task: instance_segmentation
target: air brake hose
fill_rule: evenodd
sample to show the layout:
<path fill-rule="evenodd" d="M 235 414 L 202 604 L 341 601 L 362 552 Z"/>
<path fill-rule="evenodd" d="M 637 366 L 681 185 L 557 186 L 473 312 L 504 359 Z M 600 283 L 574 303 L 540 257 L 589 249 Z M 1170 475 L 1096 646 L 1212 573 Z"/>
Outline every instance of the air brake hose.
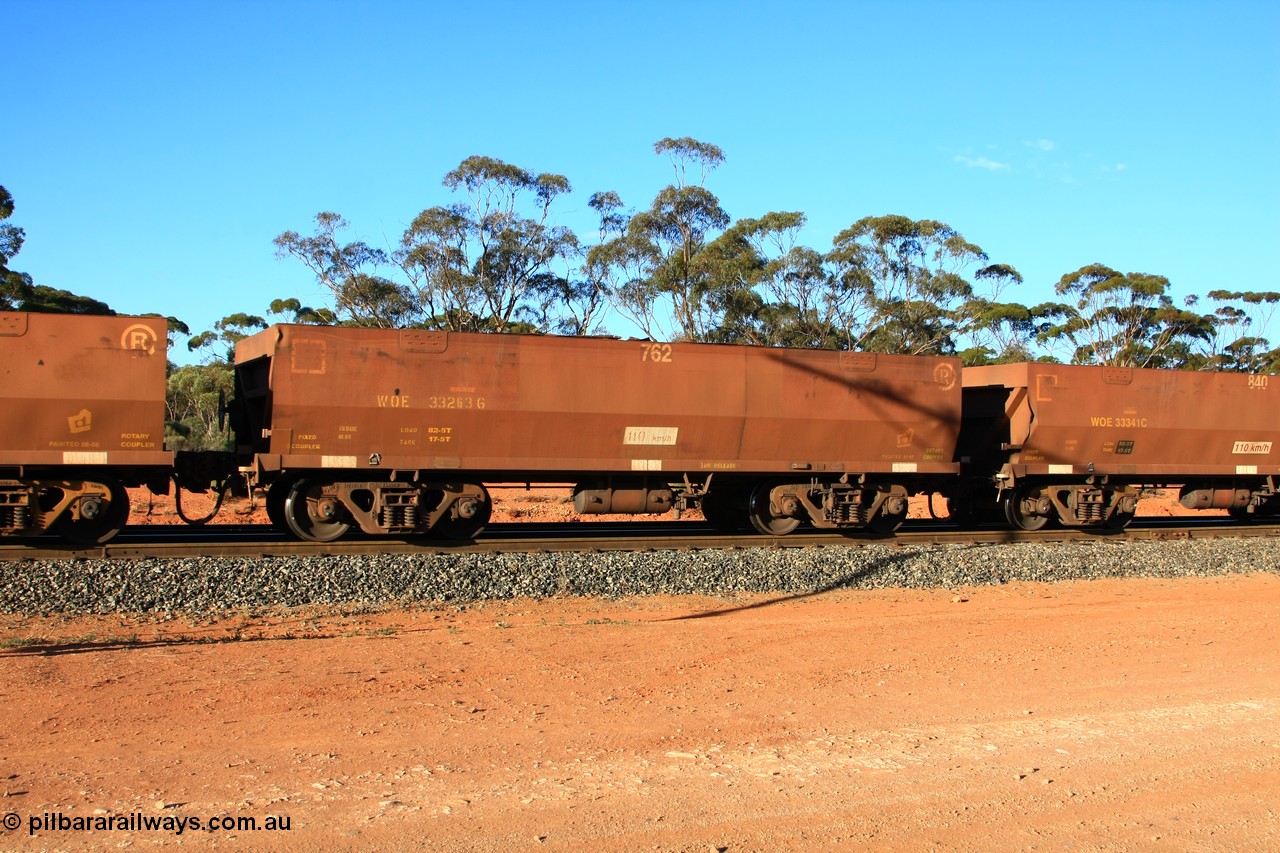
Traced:
<path fill-rule="evenodd" d="M 188 518 L 182 509 L 182 488 L 175 475 L 174 479 L 175 487 L 175 508 L 179 517 L 186 523 L 193 526 L 201 526 L 213 519 L 218 513 L 231 484 L 231 480 L 229 476 L 216 486 L 217 496 L 212 510 L 205 517 L 194 519 Z"/>

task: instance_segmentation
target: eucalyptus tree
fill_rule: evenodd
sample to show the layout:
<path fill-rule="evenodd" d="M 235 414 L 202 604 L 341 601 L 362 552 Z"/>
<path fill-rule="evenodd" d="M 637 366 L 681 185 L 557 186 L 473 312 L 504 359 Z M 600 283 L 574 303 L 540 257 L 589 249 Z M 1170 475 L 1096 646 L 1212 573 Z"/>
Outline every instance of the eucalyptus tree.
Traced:
<path fill-rule="evenodd" d="M 238 312 L 222 318 L 214 323 L 214 329 L 204 331 L 192 336 L 187 343 L 188 350 L 192 352 L 205 352 L 205 363 L 232 365 L 235 360 L 235 346 L 239 341 L 252 334 L 267 327 L 267 322 L 262 316 Z"/>
<path fill-rule="evenodd" d="M 1069 346 L 1071 363 L 1137 367 L 1187 367 L 1192 346 L 1212 337 L 1214 318 L 1177 307 L 1169 293 L 1170 284 L 1167 277 L 1143 273 L 1122 273 L 1096 262 L 1064 275 L 1055 286 L 1056 294 L 1068 300 L 1043 307 L 1050 321 L 1037 339 L 1048 345 L 1059 343 Z"/>
<path fill-rule="evenodd" d="M 325 308 L 314 308 L 304 305 L 296 298 L 274 299 L 269 305 L 268 313 L 286 323 L 310 325 L 335 325 L 336 317 L 331 309 Z"/>
<path fill-rule="evenodd" d="M 532 331 L 546 324 L 548 298 L 573 298 L 569 280 L 556 272 L 557 265 L 576 257 L 580 247 L 572 230 L 551 223 L 552 205 L 558 197 L 572 191 L 568 179 L 559 174 L 537 174 L 494 158 L 473 155 L 445 175 L 444 186 L 465 196 L 466 201 L 422 210 L 405 231 L 394 258 L 408 278 L 410 292 L 425 326 L 461 331 Z"/>
<path fill-rule="evenodd" d="M 856 348 L 873 351 L 918 354 L 949 354 L 955 352 L 958 337 L 969 329 L 973 321 L 965 309 L 973 297 L 973 285 L 965 276 L 970 267 L 980 264 L 987 270 L 988 255 L 949 226 L 934 220 L 912 220 L 900 214 L 863 218 L 838 234 L 826 259 L 833 269 L 833 301 L 840 306 L 839 324 Z"/>
<path fill-rule="evenodd" d="M 1210 352 L 1204 362 L 1204 368 L 1254 373 L 1280 373 L 1280 347 L 1273 347 L 1269 336 L 1271 323 L 1280 304 L 1280 293 L 1272 291 L 1234 291 L 1215 288 L 1206 295 L 1219 304 L 1213 313 L 1216 322 Z"/>
<path fill-rule="evenodd" d="M 202 354 L 201 363 L 178 366 L 170 364 L 166 387 L 166 444 L 176 450 L 230 450 L 233 439 L 221 415 L 225 401 L 233 396 L 235 383 L 233 371 L 235 346 L 238 341 L 267 325 L 261 316 L 238 312 L 222 318 L 214 323 L 214 328 L 192 335 L 187 342 L 188 351 Z"/>
<path fill-rule="evenodd" d="M 305 237 L 294 231 L 286 231 L 274 239 L 277 257 L 297 259 L 312 272 L 321 286 L 330 292 L 334 301 L 333 317 L 340 322 L 352 325 L 389 328 L 411 325 L 418 319 L 418 309 L 409 290 L 377 272 L 391 265 L 387 252 L 359 241 L 342 244 L 338 234 L 349 226 L 338 213 L 322 212 L 315 216 L 316 228 L 313 236 Z"/>
<path fill-rule="evenodd" d="M 167 379 L 166 396 L 166 447 L 177 450 L 231 450 L 232 436 L 219 415 L 223 402 L 234 394 L 234 377 L 231 364 L 216 361 L 203 364 L 186 365 L 173 369 Z"/>
<path fill-rule="evenodd" d="M 724 161 L 723 151 L 715 145 L 688 138 L 665 138 L 653 144 L 654 153 L 670 157 L 676 181 L 659 191 L 649 208 L 630 216 L 614 238 L 591 249 L 587 266 L 607 272 L 614 306 L 653 339 L 709 340 L 720 326 L 719 317 L 726 301 L 723 294 L 715 295 L 717 268 L 723 273 L 724 253 L 703 255 L 708 243 L 729 225 L 730 219 L 716 196 L 704 187 L 707 176 Z M 691 173 L 697 173 L 697 183 L 691 182 Z"/>
<path fill-rule="evenodd" d="M 661 139 L 652 146 L 655 154 L 667 156 L 673 166 L 674 182 L 659 191 L 648 208 L 628 216 L 615 193 L 601 193 L 592 198 L 602 223 L 600 241 L 587 252 L 587 277 L 607 291 L 617 311 L 635 323 L 649 338 L 731 343 L 818 345 L 815 340 L 829 341 L 821 320 L 821 256 L 796 244 L 796 236 L 806 220 L 797 212 L 775 212 L 734 222 L 705 184 L 708 177 L 726 159 L 720 147 L 688 137 Z"/>
<path fill-rule="evenodd" d="M 711 268 L 716 285 L 711 292 L 711 304 L 720 311 L 717 340 L 769 346 L 839 349 L 850 345 L 838 321 L 843 310 L 832 287 L 832 278 L 820 253 L 798 243 L 799 233 L 806 223 L 806 217 L 800 212 L 770 212 L 761 217 L 740 219 L 709 245 L 706 253 L 715 261 Z"/>
<path fill-rule="evenodd" d="M 850 311 L 847 293 L 837 286 L 823 254 L 807 246 L 795 245 L 768 261 L 757 289 L 765 299 L 758 315 L 758 338 L 754 343 L 771 346 L 849 350 L 855 344 L 844 321 Z"/>
<path fill-rule="evenodd" d="M 574 240 L 572 253 L 566 253 L 559 261 L 558 272 L 547 276 L 545 285 L 538 289 L 538 297 L 533 312 L 539 327 L 559 334 L 588 335 L 600 333 L 611 306 L 610 293 L 610 267 L 607 256 L 595 251 L 596 247 L 609 243 L 624 231 L 628 217 L 622 212 L 623 204 L 616 191 L 594 192 L 587 204 L 598 215 L 599 223 L 596 243 L 589 248 Z"/>
<path fill-rule="evenodd" d="M 15 310 L 22 299 L 30 290 L 33 281 L 29 275 L 10 270 L 6 264 L 21 250 L 25 237 L 24 229 L 5 221 L 13 215 L 15 208 L 14 199 L 5 187 L 0 186 L 0 310 Z"/>
<path fill-rule="evenodd" d="M 964 318 L 963 349 L 958 353 L 967 365 L 974 365 L 1033 361 L 1037 359 L 1036 336 L 1048 327 L 1045 316 L 1046 306 L 1031 307 L 1004 299 L 1007 290 L 1023 285 L 1023 278 L 1017 270 L 1005 264 L 993 264 L 974 272 L 975 286 L 983 286 L 983 294 L 976 293 L 959 309 Z"/>

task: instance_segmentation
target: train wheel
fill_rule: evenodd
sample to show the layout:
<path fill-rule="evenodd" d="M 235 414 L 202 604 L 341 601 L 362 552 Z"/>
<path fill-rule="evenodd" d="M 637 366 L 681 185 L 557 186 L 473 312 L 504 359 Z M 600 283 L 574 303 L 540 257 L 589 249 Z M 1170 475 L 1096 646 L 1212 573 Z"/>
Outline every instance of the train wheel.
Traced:
<path fill-rule="evenodd" d="M 1050 514 L 1035 514 L 1028 512 L 1025 505 L 1028 500 L 1038 500 L 1040 496 L 1037 490 L 1018 489 L 1010 493 L 1007 493 L 1003 499 L 1005 517 L 1009 524 L 1015 528 L 1027 531 L 1035 531 L 1044 528 L 1050 520 Z"/>
<path fill-rule="evenodd" d="M 1126 528 L 1135 517 L 1135 513 L 1129 512 L 1130 513 L 1115 512 L 1106 523 L 1107 528 L 1119 530 Z"/>
<path fill-rule="evenodd" d="M 1124 512 L 1116 510 L 1106 522 L 1106 528 L 1120 530 L 1126 528 L 1136 515 L 1136 511 Z"/>
<path fill-rule="evenodd" d="M 869 520 L 868 527 L 876 533 L 887 534 L 895 532 L 900 527 L 907 517 L 908 509 L 905 504 L 899 512 L 890 512 L 884 509 Z"/>
<path fill-rule="evenodd" d="M 266 512 L 271 523 L 276 529 L 283 530 L 288 529 L 288 525 L 285 512 L 286 501 L 296 481 L 290 478 L 275 481 L 267 490 L 264 502 Z"/>
<path fill-rule="evenodd" d="M 1123 494 L 1118 497 L 1116 505 L 1111 515 L 1105 522 L 1105 526 L 1110 529 L 1120 530 L 1125 528 L 1134 519 L 1138 505 L 1138 495 Z"/>
<path fill-rule="evenodd" d="M 323 485 L 302 480 L 295 483 L 289 491 L 284 503 L 284 521 L 289 530 L 300 539 L 319 542 L 330 542 L 342 537 L 350 528 L 350 523 L 341 520 L 342 512 L 341 504 L 335 496 L 323 494 Z"/>
<path fill-rule="evenodd" d="M 492 502 L 486 490 L 481 486 L 475 486 L 479 491 L 479 495 L 467 495 L 458 499 L 450 509 L 449 513 L 440 518 L 432 528 L 431 532 L 443 538 L 457 541 L 474 539 L 482 533 L 491 516 Z"/>
<path fill-rule="evenodd" d="M 765 481 L 755 487 L 749 499 L 748 514 L 751 524 L 759 533 L 767 535 L 786 535 L 795 530 L 800 524 L 800 519 L 796 517 L 775 515 L 770 505 L 770 493 L 774 485 Z"/>
<path fill-rule="evenodd" d="M 101 484 L 107 488 L 107 501 L 91 496 L 80 499 L 80 519 L 73 519 L 68 510 L 55 524 L 55 532 L 74 543 L 85 546 L 104 544 L 116 536 L 127 523 L 130 511 L 128 494 L 121 484 L 114 480 L 103 480 Z"/>

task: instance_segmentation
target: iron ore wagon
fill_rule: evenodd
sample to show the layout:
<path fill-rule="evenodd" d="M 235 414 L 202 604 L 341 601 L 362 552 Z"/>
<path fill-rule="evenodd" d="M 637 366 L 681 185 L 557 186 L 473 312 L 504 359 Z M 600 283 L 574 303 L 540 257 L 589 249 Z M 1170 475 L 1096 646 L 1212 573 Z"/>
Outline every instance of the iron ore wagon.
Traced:
<path fill-rule="evenodd" d="M 30 313 L 0 313 L 0 535 L 32 535 L 52 530 L 82 545 L 108 541 L 125 525 L 130 511 L 126 486 L 149 485 L 155 492 L 167 494 L 174 454 L 164 449 L 166 345 L 166 321 L 162 318 L 84 316 Z"/>
<path fill-rule="evenodd" d="M 972 516 L 994 508 L 1013 526 L 1033 531 L 1054 519 L 1068 526 L 1106 525 L 1122 528 L 1134 515 L 1141 487 L 1179 486 L 1182 505 L 1192 509 L 1221 508 L 1240 518 L 1274 514 L 1280 507 L 1280 386 L 1267 375 L 1024 363 L 964 369 L 964 417 L 959 453 L 965 468 L 964 492 L 953 503 Z"/>
<path fill-rule="evenodd" d="M 239 342 L 236 352 L 237 399 L 232 411 L 239 455 L 257 484 L 268 486 L 267 508 L 276 523 L 309 540 L 330 541 L 355 525 L 369 533 L 431 532 L 460 539 L 478 534 L 491 512 L 486 482 L 572 482 L 576 509 L 582 513 L 660 513 L 700 506 L 712 522 L 725 527 L 752 525 L 763 533 L 783 534 L 805 521 L 817 527 L 895 529 L 906 516 L 908 495 L 943 488 L 959 471 L 955 458 L 961 403 L 960 365 L 957 359 L 605 339 L 278 325 Z"/>

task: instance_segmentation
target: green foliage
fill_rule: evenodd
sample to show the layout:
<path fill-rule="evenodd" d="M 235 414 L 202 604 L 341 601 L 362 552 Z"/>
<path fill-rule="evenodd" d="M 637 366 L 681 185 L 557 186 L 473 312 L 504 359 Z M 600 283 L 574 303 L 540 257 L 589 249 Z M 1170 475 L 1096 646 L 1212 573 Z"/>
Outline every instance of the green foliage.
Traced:
<path fill-rule="evenodd" d="M 599 218 L 598 235 L 588 244 L 552 221 L 553 204 L 573 189 L 563 175 L 538 174 L 492 157 L 470 156 L 443 177 L 443 186 L 458 196 L 454 203 L 427 207 L 411 222 L 393 253 L 337 238 L 347 223 L 335 213 L 321 213 L 311 238 L 287 231 L 276 239 L 277 255 L 302 260 L 334 297 L 334 309 L 305 307 L 297 300 L 275 300 L 271 313 L 291 322 L 423 327 L 469 331 L 589 334 L 599 331 L 607 311 L 618 311 L 654 339 L 865 350 L 918 354 L 958 354 L 967 365 L 1062 358 L 1079 363 L 1265 372 L 1280 369 L 1280 352 L 1265 332 L 1280 295 L 1270 291 L 1216 290 L 1207 295 L 1218 304 L 1211 313 L 1199 313 L 1194 297 L 1175 305 L 1166 277 L 1089 265 L 1059 279 L 1055 301 L 1029 306 L 1016 298 L 1023 277 L 1009 264 L 992 263 L 984 251 L 946 223 L 897 215 L 863 217 L 841 232 L 825 255 L 800 243 L 804 214 L 778 211 L 734 221 L 706 183 L 725 158 L 723 149 L 688 136 L 655 141 L 653 152 L 670 160 L 675 178 L 643 210 L 629 211 L 615 192 L 596 192 L 587 203 Z M 191 344 L 229 343 L 221 326 Z"/>
<path fill-rule="evenodd" d="M 9 270 L 7 264 L 21 249 L 25 236 L 24 230 L 12 224 L 3 222 L 12 216 L 16 205 L 13 198 L 4 186 L 0 186 L 0 310 L 15 310 L 22 299 L 29 292 L 31 285 L 30 276 Z"/>
<path fill-rule="evenodd" d="M 983 251 L 946 224 L 932 220 L 915 221 L 899 215 L 862 218 L 836 237 L 826 261 L 834 268 L 834 294 L 842 306 L 843 322 L 856 347 L 872 351 L 938 355 L 955 353 L 957 338 L 972 326 L 973 284 L 963 275 L 969 267 L 989 260 Z M 982 274 L 994 269 L 1006 277 L 1017 277 L 1016 271 L 1005 267 L 983 267 Z"/>
<path fill-rule="evenodd" d="M 559 301 L 571 306 L 592 303 L 593 289 L 568 277 L 571 263 L 582 251 L 572 230 L 550 224 L 551 208 L 557 198 L 572 191 L 568 178 L 552 173 L 537 174 L 493 158 L 472 156 L 445 175 L 443 186 L 465 195 L 465 202 L 422 210 L 405 232 L 394 258 L 406 276 L 421 326 L 461 331 L 541 331 L 556 323 L 549 312 Z M 592 324 L 584 321 L 591 312 L 589 308 L 564 325 L 568 331 L 584 331 Z"/>
<path fill-rule="evenodd" d="M 805 289 L 796 277 L 808 270 L 811 256 L 797 250 L 793 238 L 805 221 L 801 213 L 770 213 L 758 219 L 744 219 L 735 224 L 704 181 L 725 159 L 718 146 L 688 138 L 658 140 L 653 151 L 671 158 L 676 182 L 660 190 L 648 209 L 627 217 L 620 214 L 621 202 L 613 192 L 594 195 L 593 205 L 601 216 L 601 241 L 586 253 L 587 277 L 608 293 L 615 307 L 652 338 L 720 342 L 770 343 L 813 338 L 812 319 L 803 309 L 769 302 L 770 296 L 782 299 L 793 288 Z M 773 327 L 776 320 L 790 325 L 785 330 Z M 690 173 L 697 171 L 698 183 L 690 183 Z"/>
<path fill-rule="evenodd" d="M 831 349 L 849 349 L 852 344 L 845 321 L 847 307 L 833 287 L 834 281 L 822 254 L 811 248 L 782 242 L 790 239 L 792 229 L 771 232 L 777 252 L 767 259 L 755 287 L 765 301 L 756 317 L 752 342 L 760 345 Z M 801 218 L 795 230 L 804 222 Z"/>
<path fill-rule="evenodd" d="M 706 177 L 725 160 L 723 150 L 713 144 L 701 142 L 690 137 L 675 139 L 668 137 L 654 143 L 653 149 L 655 154 L 666 154 L 672 162 L 677 176 L 677 185 L 684 186 L 688 184 L 687 173 L 690 166 L 696 165 L 700 170 L 699 185 L 705 184 Z"/>
<path fill-rule="evenodd" d="M 715 195 L 702 186 L 707 176 L 724 160 L 719 148 L 687 138 L 679 140 L 665 139 L 654 144 L 655 153 L 666 154 L 671 158 L 677 182 L 660 190 L 649 208 L 630 217 L 625 230 L 605 252 L 614 257 L 623 280 L 612 289 L 617 309 L 632 319 L 652 339 L 708 340 L 714 338 L 722 309 L 733 297 L 716 291 L 723 289 L 727 247 L 721 246 L 704 256 L 709 236 L 728 227 L 731 221 Z M 701 176 L 698 184 L 687 183 L 688 171 L 697 166 Z M 667 325 L 669 317 L 675 326 Z"/>
<path fill-rule="evenodd" d="M 973 295 L 962 307 L 961 312 L 966 319 L 963 340 L 970 345 L 958 353 L 966 365 L 999 364 L 1037 360 L 1035 345 L 1037 335 L 1048 329 L 1046 306 L 1028 307 L 1016 302 L 1004 301 L 1003 296 L 1008 289 L 1022 286 L 1023 278 L 1013 267 L 996 263 L 974 273 L 975 284 L 985 287 L 986 295 Z"/>
<path fill-rule="evenodd" d="M 303 263 L 333 296 L 336 306 L 331 316 L 353 325 L 391 328 L 407 325 L 413 320 L 415 311 L 412 296 L 406 288 L 376 273 L 390 263 L 387 253 L 359 241 L 343 244 L 338 239 L 338 233 L 349 226 L 339 214 L 324 211 L 315 217 L 316 229 L 314 236 L 304 237 L 293 231 L 284 232 L 274 239 L 277 257 L 292 257 Z"/>
<path fill-rule="evenodd" d="M 1233 291 L 1214 289 L 1206 295 L 1220 305 L 1213 312 L 1214 332 L 1208 352 L 1204 354 L 1200 368 L 1255 373 L 1280 373 L 1280 347 L 1273 347 L 1268 337 L 1269 327 L 1280 304 L 1280 293 L 1272 291 Z"/>
<path fill-rule="evenodd" d="M 270 304 L 268 310 L 271 315 L 280 317 L 282 322 L 294 324 L 319 325 L 334 325 L 337 321 L 334 312 L 326 308 L 312 308 L 304 305 L 296 298 L 274 299 Z"/>
<path fill-rule="evenodd" d="M 232 366 L 224 361 L 208 364 L 182 366 L 171 371 L 167 381 L 166 398 L 166 447 L 175 450 L 232 450 L 233 438 L 229 430 L 218 427 L 220 401 L 233 395 L 234 379 Z"/>
<path fill-rule="evenodd" d="M 106 303 L 64 290 L 42 285 L 34 285 L 18 292 L 16 310 L 45 313 L 62 313 L 96 315 L 114 315 L 115 313 Z"/>
<path fill-rule="evenodd" d="M 1142 273 L 1122 274 L 1104 265 L 1095 263 L 1063 276 L 1055 287 L 1056 293 L 1069 301 L 1043 307 L 1053 322 L 1039 335 L 1039 340 L 1048 343 L 1062 342 L 1071 346 L 1071 363 L 1137 367 L 1177 367 L 1186 365 L 1193 346 L 1213 337 L 1214 318 L 1178 308 L 1168 294 L 1169 282 L 1166 277 Z"/>
<path fill-rule="evenodd" d="M 187 345 L 191 352 L 206 351 L 206 361 L 213 363 L 233 364 L 235 359 L 235 345 L 241 340 L 257 331 L 267 327 L 267 323 L 262 317 L 241 312 L 225 317 L 214 323 L 214 329 L 202 332 L 191 337 Z"/>

